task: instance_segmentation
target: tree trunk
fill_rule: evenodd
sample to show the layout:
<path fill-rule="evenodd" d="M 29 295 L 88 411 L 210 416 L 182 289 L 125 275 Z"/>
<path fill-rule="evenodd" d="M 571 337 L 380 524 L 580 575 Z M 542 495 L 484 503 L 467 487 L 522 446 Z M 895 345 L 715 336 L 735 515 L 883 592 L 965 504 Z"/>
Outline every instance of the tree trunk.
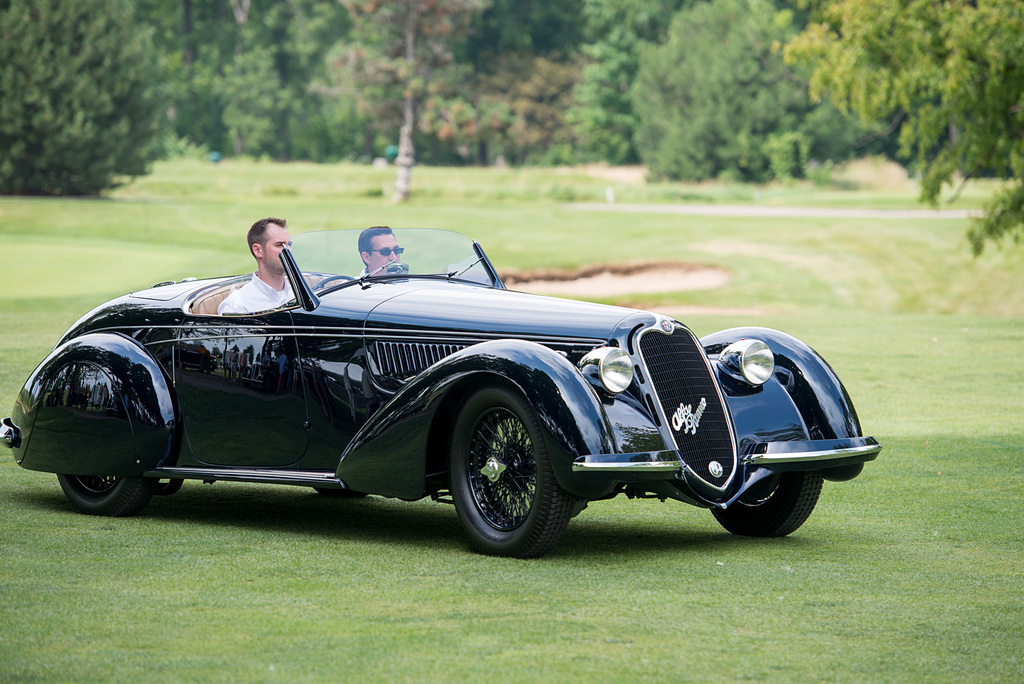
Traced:
<path fill-rule="evenodd" d="M 236 23 L 237 27 L 235 51 L 235 74 L 241 73 L 241 59 L 244 49 L 243 38 L 244 40 L 244 30 L 248 17 L 251 6 L 251 0 L 231 0 L 231 5 Z M 236 130 L 234 136 L 234 143 L 233 147 L 235 156 L 243 155 L 244 149 L 243 137 L 240 131 Z"/>
<path fill-rule="evenodd" d="M 244 29 L 247 22 L 251 6 L 251 0 L 231 0 L 231 5 L 237 28 L 235 51 L 236 63 L 243 53 L 243 39 Z"/>
<path fill-rule="evenodd" d="M 400 130 L 400 137 L 396 161 L 397 171 L 394 192 L 391 201 L 395 203 L 405 201 L 409 198 L 411 186 L 411 176 L 414 159 L 414 149 L 412 137 L 414 122 L 414 105 L 412 97 L 407 96 L 404 101 L 403 123 Z"/>
<path fill-rule="evenodd" d="M 366 158 L 372 158 L 374 152 L 373 148 L 374 136 L 374 128 L 369 124 L 365 124 L 363 132 L 363 144 L 362 148 L 363 154 Z"/>
<path fill-rule="evenodd" d="M 183 60 L 186 67 L 190 69 L 193 65 L 195 60 L 195 52 L 192 33 L 193 26 L 192 15 L 192 0 L 182 0 L 182 7 L 183 13 L 182 22 L 183 44 L 184 42 L 183 56 Z"/>
<path fill-rule="evenodd" d="M 394 193 L 391 199 L 392 204 L 408 200 L 411 188 L 411 176 L 414 158 L 413 134 L 415 122 L 415 97 L 411 83 L 415 78 L 415 38 L 416 10 L 409 2 L 406 6 L 405 46 L 406 58 L 409 66 L 403 105 L 403 120 L 400 130 L 398 153 L 396 160 L 397 169 Z"/>

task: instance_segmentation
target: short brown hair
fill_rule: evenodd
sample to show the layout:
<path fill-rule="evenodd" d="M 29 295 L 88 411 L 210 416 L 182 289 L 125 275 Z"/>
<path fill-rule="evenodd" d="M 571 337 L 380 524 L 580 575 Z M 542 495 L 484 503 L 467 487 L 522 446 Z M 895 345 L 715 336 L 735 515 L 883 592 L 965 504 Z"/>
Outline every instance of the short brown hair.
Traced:
<path fill-rule="evenodd" d="M 270 224 L 274 224 L 286 229 L 287 227 L 287 221 L 281 218 L 270 217 L 257 220 L 248 231 L 247 239 L 250 252 L 255 258 L 255 255 L 252 249 L 255 244 L 265 245 L 267 229 Z"/>
<path fill-rule="evenodd" d="M 372 239 L 380 235 L 394 234 L 392 230 L 389 226 L 375 226 L 366 229 L 361 232 L 358 241 L 358 247 L 360 254 L 372 251 Z"/>

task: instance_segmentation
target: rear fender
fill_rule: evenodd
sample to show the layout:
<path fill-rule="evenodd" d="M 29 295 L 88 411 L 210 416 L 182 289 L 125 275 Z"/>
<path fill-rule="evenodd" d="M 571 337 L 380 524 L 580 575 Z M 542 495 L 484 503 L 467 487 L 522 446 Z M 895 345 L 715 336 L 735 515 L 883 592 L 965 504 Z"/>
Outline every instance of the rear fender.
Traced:
<path fill-rule="evenodd" d="M 577 496 L 588 497 L 587 486 L 572 475 L 572 462 L 579 455 L 611 453 L 615 450 L 613 429 L 593 388 L 565 357 L 537 343 L 511 339 L 483 342 L 450 355 L 420 374 L 380 409 L 352 440 L 342 457 L 336 474 L 353 490 L 411 499 L 424 496 L 428 471 L 447 470 L 447 452 L 452 422 L 460 407 L 462 397 L 479 384 L 502 379 L 518 387 L 537 414 L 556 478 L 564 489 Z"/>
<path fill-rule="evenodd" d="M 15 451 L 15 460 L 26 469 L 76 475 L 140 476 L 150 468 L 170 464 L 180 441 L 178 430 L 180 422 L 170 383 L 159 364 L 144 347 L 130 337 L 115 333 L 92 333 L 63 342 L 34 371 L 19 394 L 11 419 L 22 430 L 22 443 Z"/>

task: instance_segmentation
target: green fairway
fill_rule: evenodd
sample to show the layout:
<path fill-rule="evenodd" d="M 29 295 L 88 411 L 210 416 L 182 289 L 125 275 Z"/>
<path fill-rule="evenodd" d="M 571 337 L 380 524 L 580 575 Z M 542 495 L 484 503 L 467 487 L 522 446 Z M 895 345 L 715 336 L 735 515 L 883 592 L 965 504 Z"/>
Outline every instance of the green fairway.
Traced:
<path fill-rule="evenodd" d="M 452 228 L 479 240 L 499 269 L 573 268 L 594 263 L 678 260 L 727 268 L 732 279 L 715 290 L 620 296 L 601 300 L 660 309 L 707 306 L 682 319 L 699 335 L 738 325 L 774 326 L 804 339 L 834 366 L 856 404 L 864 429 L 885 447 L 854 481 L 827 484 L 809 522 L 787 538 L 766 540 L 730 536 L 703 509 L 653 500 L 596 502 L 576 518 L 556 550 L 535 562 L 492 558 L 473 553 L 451 505 L 382 499 L 335 500 L 298 488 L 188 481 L 176 496 L 155 499 L 140 516 L 118 520 L 74 514 L 54 475 L 23 470 L 0 451 L 0 681 L 94 681 L 581 680 L 592 681 L 1019 681 L 1024 668 L 1024 362 L 1024 248 L 991 248 L 976 261 L 968 254 L 965 219 L 748 218 L 580 211 L 564 205 L 569 201 L 603 202 L 609 181 L 570 171 L 415 169 L 413 202 L 393 207 L 383 201 L 393 172 L 350 166 L 179 162 L 159 164 L 154 173 L 102 200 L 0 198 L 0 230 L 8 263 L 0 273 L 0 416 L 8 415 L 18 389 L 68 326 L 105 299 L 164 280 L 247 272 L 244 232 L 260 216 L 285 216 L 295 231 L 378 225 Z M 613 189 L 618 202 L 916 208 L 913 192 L 629 184 Z M 977 208 L 983 188 L 967 191 L 967 208 Z"/>

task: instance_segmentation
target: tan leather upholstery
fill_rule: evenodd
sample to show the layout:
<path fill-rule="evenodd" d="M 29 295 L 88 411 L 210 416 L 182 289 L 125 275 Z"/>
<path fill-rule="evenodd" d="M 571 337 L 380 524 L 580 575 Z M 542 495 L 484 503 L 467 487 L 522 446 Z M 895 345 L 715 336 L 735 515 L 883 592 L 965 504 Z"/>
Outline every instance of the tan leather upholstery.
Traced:
<path fill-rule="evenodd" d="M 193 314 L 202 315 L 217 315 L 217 309 L 221 302 L 228 297 L 230 293 L 244 286 L 249 281 L 243 281 L 234 283 L 214 291 L 196 300 L 192 305 L 191 309 Z"/>
<path fill-rule="evenodd" d="M 229 296 L 232 292 L 245 286 L 250 280 L 245 278 L 245 280 L 234 282 L 213 291 L 195 300 L 191 306 L 191 313 L 197 315 L 217 315 L 217 309 L 221 302 Z M 304 277 L 310 287 L 314 287 L 318 283 L 326 277 L 324 275 L 305 273 Z"/>
<path fill-rule="evenodd" d="M 310 288 L 314 288 L 317 284 L 323 280 L 325 280 L 327 276 L 311 273 L 304 273 L 303 277 L 309 286 Z"/>

